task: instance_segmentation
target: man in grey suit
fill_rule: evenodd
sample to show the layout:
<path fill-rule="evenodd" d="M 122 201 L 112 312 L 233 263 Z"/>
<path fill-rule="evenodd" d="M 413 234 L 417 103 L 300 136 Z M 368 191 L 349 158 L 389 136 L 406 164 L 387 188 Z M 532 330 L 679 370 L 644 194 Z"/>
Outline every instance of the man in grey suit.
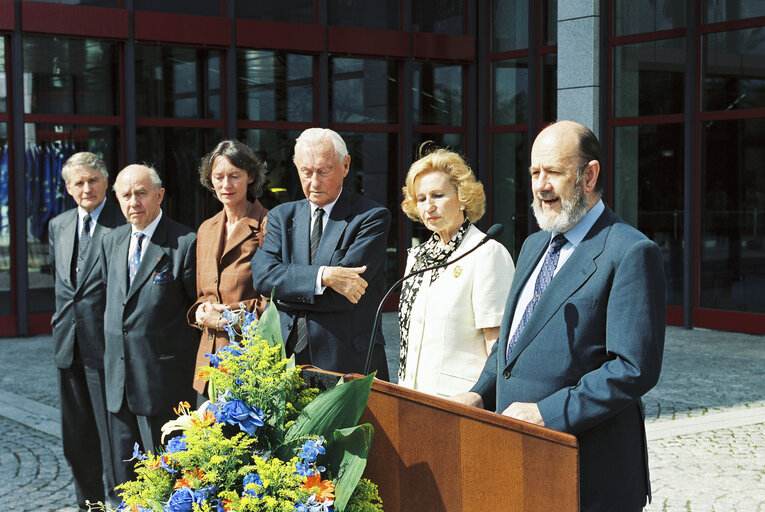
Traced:
<path fill-rule="evenodd" d="M 155 450 L 160 445 L 161 425 L 175 417 L 172 410 L 182 401 L 192 401 L 196 395 L 191 386 L 199 337 L 186 321 L 186 313 L 196 298 L 195 274 L 196 236 L 194 232 L 164 215 L 160 207 L 164 194 L 160 178 L 154 169 L 141 165 L 129 165 L 118 174 L 114 188 L 124 215 L 130 224 L 115 230 L 103 239 L 104 273 L 106 280 L 105 341 L 105 361 L 106 395 L 114 458 L 119 461 L 132 460 L 133 444 L 138 441 L 143 451 Z M 121 483 L 133 478 L 133 462 L 123 462 L 117 465 L 117 480 Z"/>
<path fill-rule="evenodd" d="M 79 509 L 87 510 L 86 501 L 116 500 L 114 471 L 111 454 L 104 389 L 104 348 L 103 321 L 105 289 L 99 270 L 100 244 L 104 235 L 125 222 L 116 204 L 106 199 L 108 172 L 104 161 L 93 153 L 82 152 L 71 155 L 61 171 L 67 190 L 78 206 L 53 218 L 49 225 L 49 256 L 55 284 L 56 311 L 51 320 L 54 344 L 54 359 L 57 367 L 61 405 L 62 439 L 64 454 L 72 469 Z"/>
<path fill-rule="evenodd" d="M 384 261 L 391 216 L 389 211 L 377 203 L 342 187 L 349 170 L 351 157 L 341 136 L 330 129 L 312 128 L 303 132 L 296 141 L 294 160 L 306 199 L 285 203 L 269 211 L 266 237 L 251 262 L 254 290 L 268 297 L 273 289 L 288 355 L 294 353 L 298 364 L 310 364 L 326 370 L 341 372 L 359 372 L 363 371 L 376 308 L 384 292 Z M 378 333 L 373 353 L 372 368 L 380 379 L 388 380 L 388 372 L 382 335 Z"/>
<path fill-rule="evenodd" d="M 600 147 L 596 137 L 586 126 L 563 120 L 544 129 L 533 143 L 530 167 L 534 213 L 542 231 L 528 237 L 520 253 L 499 336 L 478 382 L 470 392 L 454 397 L 464 403 L 496 410 L 505 415 L 578 436 L 580 453 L 580 505 L 582 511 L 641 511 L 650 492 L 642 396 L 658 382 L 664 345 L 666 297 L 662 258 L 658 246 L 613 213 L 600 199 L 603 192 L 600 162 Z"/>

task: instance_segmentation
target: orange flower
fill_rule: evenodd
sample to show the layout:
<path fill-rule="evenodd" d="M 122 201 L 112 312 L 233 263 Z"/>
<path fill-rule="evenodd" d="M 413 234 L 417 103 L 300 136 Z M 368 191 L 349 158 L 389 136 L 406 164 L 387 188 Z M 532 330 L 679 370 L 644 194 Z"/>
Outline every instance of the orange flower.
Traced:
<path fill-rule="evenodd" d="M 174 489 L 178 489 L 182 487 L 192 487 L 191 483 L 185 478 L 180 478 L 175 484 Z"/>
<path fill-rule="evenodd" d="M 334 499 L 334 494 L 335 486 L 330 480 L 321 480 L 321 475 L 317 473 L 313 475 L 306 477 L 302 488 L 316 495 L 316 501 L 324 501 L 328 499 Z"/>
<path fill-rule="evenodd" d="M 197 369 L 196 376 L 196 378 L 200 380 L 207 380 L 209 377 L 211 371 L 211 367 L 207 366 L 202 366 Z"/>
<path fill-rule="evenodd" d="M 203 427 L 207 425 L 211 424 L 215 422 L 215 417 L 213 413 L 208 410 L 204 410 L 201 421 L 194 419 L 191 420 L 193 425 L 199 427 Z"/>

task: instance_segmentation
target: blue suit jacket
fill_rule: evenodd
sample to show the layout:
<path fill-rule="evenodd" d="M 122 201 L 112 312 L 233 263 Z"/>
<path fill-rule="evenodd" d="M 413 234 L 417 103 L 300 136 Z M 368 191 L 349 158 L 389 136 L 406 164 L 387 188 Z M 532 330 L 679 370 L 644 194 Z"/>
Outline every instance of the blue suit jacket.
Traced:
<path fill-rule="evenodd" d="M 251 261 L 254 289 L 268 298 L 274 288 L 276 304 L 281 318 L 282 333 L 285 341 L 294 326 L 294 320 L 299 313 L 306 312 L 308 326 L 311 363 L 322 369 L 340 372 L 362 372 L 376 309 L 384 293 L 384 270 L 387 236 L 391 219 L 390 212 L 377 203 L 344 189 L 331 212 L 322 236 L 314 264 L 309 264 L 310 206 L 307 200 L 285 203 L 274 208 L 267 214 L 267 231 L 263 244 Z M 369 284 L 358 304 L 353 304 L 340 294 L 329 288 L 321 295 L 314 295 L 315 284 L 320 266 L 364 267 L 368 268 L 362 276 Z M 376 369 L 387 378 L 387 368 L 383 359 Z M 377 338 L 378 343 L 385 344 L 381 334 Z"/>
<path fill-rule="evenodd" d="M 547 232 L 534 233 L 525 242 L 520 253 L 498 340 L 473 391 L 483 396 L 485 406 L 500 412 L 513 402 L 536 402 L 547 427 L 577 435 L 580 452 L 580 498 L 582 510 L 640 510 L 650 494 L 643 412 L 640 397 L 652 388 L 659 379 L 664 343 L 666 304 L 666 288 L 662 259 L 658 246 L 606 208 L 584 239 L 549 284 L 508 359 L 505 355 L 512 319 L 521 290 L 546 250 L 551 234 Z"/>
<path fill-rule="evenodd" d="M 130 411 L 135 415 L 154 416 L 168 415 L 180 401 L 192 401 L 194 394 L 192 386 L 196 354 L 199 343 L 199 332 L 187 324 L 186 312 L 196 299 L 195 271 L 196 255 L 196 234 L 186 227 L 163 214 L 151 239 L 145 242 L 141 261 L 132 285 L 128 284 L 127 260 L 131 229 L 129 224 L 114 230 L 103 238 L 103 274 L 106 280 L 105 329 L 105 372 L 107 405 L 109 410 L 118 413 L 125 397 Z"/>

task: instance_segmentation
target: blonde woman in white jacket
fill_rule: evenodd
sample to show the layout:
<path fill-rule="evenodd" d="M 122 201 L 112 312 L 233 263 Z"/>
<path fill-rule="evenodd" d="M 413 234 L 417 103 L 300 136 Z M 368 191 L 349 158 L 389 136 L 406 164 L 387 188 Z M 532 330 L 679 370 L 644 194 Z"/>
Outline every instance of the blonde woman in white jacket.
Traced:
<path fill-rule="evenodd" d="M 477 380 L 497 336 L 514 270 L 512 259 L 502 244 L 492 240 L 464 258 L 444 268 L 423 273 L 404 282 L 399 309 L 399 324 L 401 339 L 398 384 L 430 394 L 448 396 L 468 391 Z M 461 156 L 447 149 L 437 149 L 422 156 L 410 167 L 403 192 L 402 210 L 412 219 L 423 223 L 433 234 L 427 241 L 409 251 L 405 273 L 453 260 L 479 243 L 485 235 L 472 224 L 484 216 L 486 200 L 483 188 Z"/>

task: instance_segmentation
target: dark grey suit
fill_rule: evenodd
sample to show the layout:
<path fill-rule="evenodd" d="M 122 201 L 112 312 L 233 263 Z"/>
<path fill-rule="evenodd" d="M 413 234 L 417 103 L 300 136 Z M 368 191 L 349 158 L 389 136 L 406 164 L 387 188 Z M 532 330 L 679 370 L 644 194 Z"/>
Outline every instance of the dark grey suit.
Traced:
<path fill-rule="evenodd" d="M 482 396 L 485 407 L 501 412 L 513 402 L 536 402 L 546 427 L 577 435 L 580 453 L 580 498 L 582 511 L 641 511 L 649 493 L 647 452 L 641 396 L 653 387 L 659 379 L 664 344 L 666 296 L 662 259 L 658 246 L 622 220 L 607 207 L 547 287 L 507 360 L 505 354 L 516 304 L 525 284 L 547 249 L 552 234 L 543 231 L 532 235 L 525 241 L 519 257 L 498 339 L 473 390 Z"/>
<path fill-rule="evenodd" d="M 91 240 L 80 255 L 78 248 L 78 208 L 68 210 L 51 220 L 49 226 L 49 256 L 55 283 L 56 311 L 51 320 L 54 344 L 54 358 L 58 371 L 61 402 L 63 451 L 73 471 L 79 507 L 84 509 L 86 500 L 104 501 L 104 482 L 109 490 L 111 498 L 117 498 L 114 492 L 115 480 L 110 447 L 104 388 L 103 356 L 104 351 L 103 319 L 105 296 L 105 288 L 99 271 L 101 242 L 104 235 L 126 222 L 116 203 L 107 200 L 96 222 L 91 227 Z"/>
<path fill-rule="evenodd" d="M 143 449 L 156 452 L 162 424 L 175 416 L 172 410 L 181 401 L 193 402 L 195 395 L 192 386 L 196 353 L 199 341 L 198 331 L 189 326 L 186 320 L 186 312 L 196 299 L 195 271 L 196 251 L 196 235 L 188 228 L 163 215 L 151 239 L 144 242 L 142 258 L 132 285 L 128 283 L 127 264 L 131 227 L 127 225 L 112 232 L 103 239 L 104 273 L 107 283 L 105 321 L 105 365 L 107 402 L 115 456 L 123 460 L 130 459 L 134 442 L 140 441 Z M 132 465 L 124 464 L 117 469 L 118 480 L 132 479 Z"/>

